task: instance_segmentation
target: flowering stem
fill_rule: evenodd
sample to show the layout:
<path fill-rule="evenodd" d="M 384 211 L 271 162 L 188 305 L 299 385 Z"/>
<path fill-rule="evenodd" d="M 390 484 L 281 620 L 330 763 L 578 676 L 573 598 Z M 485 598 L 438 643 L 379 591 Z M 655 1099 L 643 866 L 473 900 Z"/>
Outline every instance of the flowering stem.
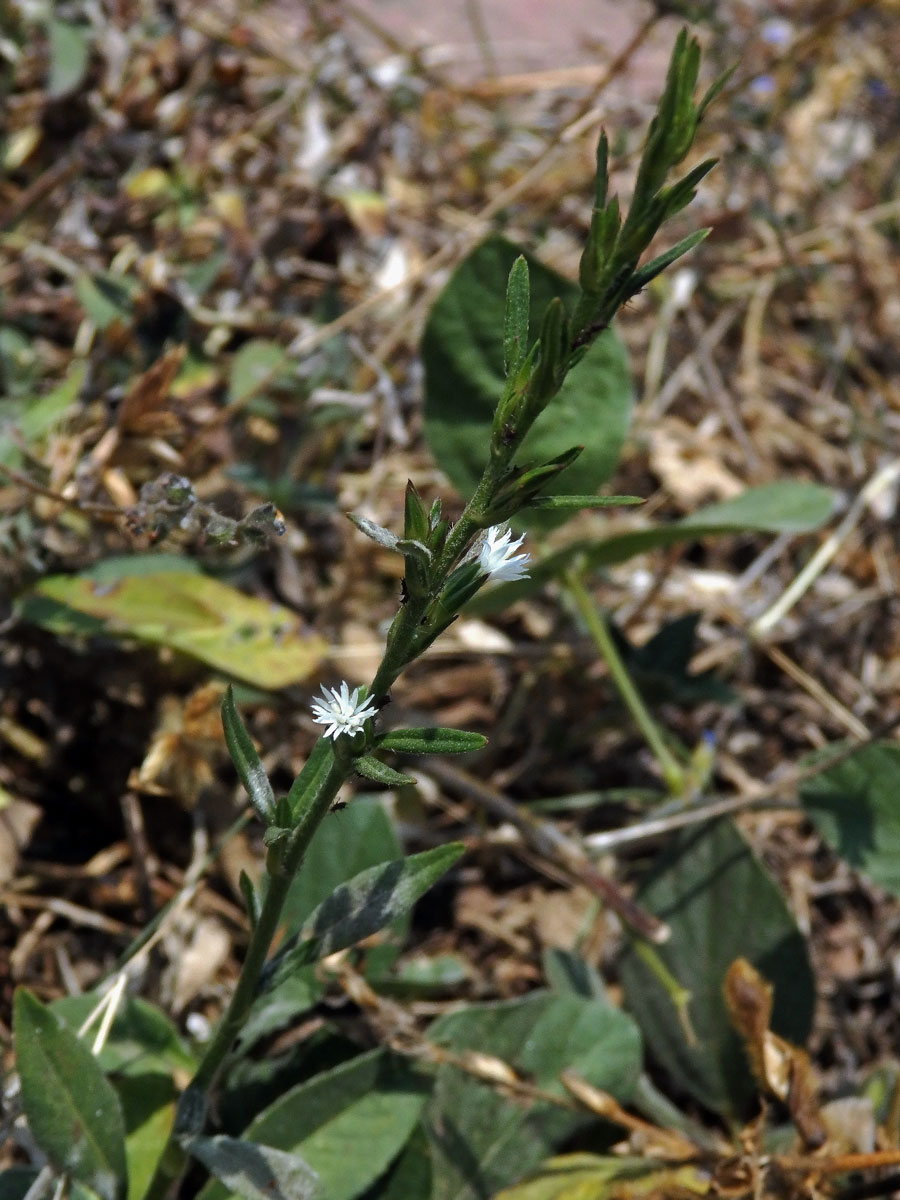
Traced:
<path fill-rule="evenodd" d="M 465 553 L 484 522 L 483 512 L 505 468 L 505 464 L 491 463 L 487 466 L 480 482 L 459 519 L 449 533 L 440 556 L 432 566 L 430 595 L 415 599 L 410 599 L 402 605 L 389 630 L 384 655 L 368 694 L 376 699 L 385 696 L 403 669 L 415 656 L 414 647 L 419 627 L 434 596 L 438 594 L 450 573 Z"/>
<path fill-rule="evenodd" d="M 323 689 L 322 698 L 313 706 L 323 724 L 333 719 L 331 744 L 325 734 L 311 753 L 307 765 L 292 787 L 289 800 L 295 821 L 285 840 L 270 847 L 265 895 L 233 996 L 210 1041 L 193 1078 L 180 1100 L 174 1128 L 145 1199 L 165 1200 L 183 1173 L 188 1157 L 179 1138 L 200 1132 L 205 1121 L 206 1097 L 249 1014 L 291 884 L 316 831 L 353 766 L 353 747 L 348 736 L 358 718 L 370 716 L 358 706 L 363 703 L 343 685 L 342 691 Z M 389 630 L 384 655 L 366 696 L 374 702 L 385 696 L 403 669 L 419 652 L 422 623 L 453 569 L 461 562 L 479 531 L 485 527 L 488 505 L 506 471 L 507 458 L 491 459 L 479 484 L 431 568 L 428 593 L 403 603 Z"/>
<path fill-rule="evenodd" d="M 683 793 L 685 786 L 685 773 L 666 745 L 661 732 L 642 699 L 627 670 L 610 632 L 608 622 L 593 603 L 580 576 L 575 571 L 567 571 L 564 577 L 565 585 L 579 612 L 598 650 L 605 660 L 611 676 L 625 704 L 655 757 L 670 793 L 677 796 Z"/>

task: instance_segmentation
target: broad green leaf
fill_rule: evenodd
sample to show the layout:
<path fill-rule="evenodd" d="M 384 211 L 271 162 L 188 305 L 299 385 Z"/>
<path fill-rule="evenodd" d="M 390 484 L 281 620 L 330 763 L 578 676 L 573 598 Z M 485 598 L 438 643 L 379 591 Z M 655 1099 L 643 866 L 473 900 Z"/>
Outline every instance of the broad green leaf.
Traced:
<path fill-rule="evenodd" d="M 432 1192 L 432 1175 L 430 1149 L 423 1125 L 417 1124 L 405 1148 L 378 1186 L 377 1200 L 426 1200 Z"/>
<path fill-rule="evenodd" d="M 438 463 L 465 498 L 471 495 L 485 466 L 493 414 L 504 388 L 504 359 L 505 297 L 510 270 L 519 255 L 518 247 L 494 235 L 477 247 L 457 268 L 431 311 L 421 347 L 425 368 L 425 436 Z M 630 419 L 632 388 L 625 350 L 613 331 L 604 332 L 568 376 L 560 392 L 532 427 L 516 459 L 520 465 L 550 461 L 577 442 L 586 446 L 580 457 L 552 484 L 555 493 L 593 494 L 612 474 L 621 452 Z M 536 337 L 547 307 L 556 296 L 571 308 L 579 292 L 576 286 L 526 255 L 530 275 L 531 339 Z M 566 513 L 528 511 L 516 519 L 531 527 L 549 528 L 565 519 Z"/>
<path fill-rule="evenodd" d="M 128 1173 L 128 1185 L 127 1200 L 143 1200 L 174 1124 L 175 1108 L 178 1092 L 174 1079 L 166 1074 L 149 1073 L 122 1075 L 116 1081 L 116 1088 L 123 1111 L 126 1131 L 126 1154 Z"/>
<path fill-rule="evenodd" d="M 35 1140 L 55 1166 L 90 1187 L 103 1200 L 117 1200 L 125 1194 L 126 1180 L 125 1129 L 121 1108 L 115 1092 L 88 1047 L 46 1007 L 24 988 L 19 988 L 14 998 L 14 1043 L 24 1111 Z"/>
<path fill-rule="evenodd" d="M 48 25 L 50 69 L 47 90 L 49 97 L 56 99 L 76 89 L 82 82 L 86 74 L 90 56 L 90 31 L 83 26 L 67 21 L 51 18 Z"/>
<path fill-rule="evenodd" d="M 805 943 L 780 892 L 731 820 L 718 820 L 676 836 L 670 849 L 655 862 L 639 896 L 640 903 L 668 924 L 672 936 L 663 946 L 652 948 L 665 968 L 690 994 L 688 1013 L 691 1029 L 687 1030 L 666 987 L 633 946 L 622 957 L 621 970 L 629 1010 L 638 1022 L 653 1056 L 666 1071 L 677 1089 L 686 1092 L 718 1113 L 739 1119 L 757 1092 L 738 1036 L 732 1029 L 721 990 L 727 969 L 737 957 L 746 957 L 774 987 L 773 1031 L 801 1045 L 810 1031 L 815 996 L 813 979 Z"/>
<path fill-rule="evenodd" d="M 311 914 L 300 931 L 298 944 L 285 952 L 268 976 L 272 984 L 280 983 L 297 969 L 359 942 L 409 913 L 417 901 L 464 853 L 465 847 L 460 843 L 449 843 L 425 852 L 368 868 L 347 883 L 336 888 Z"/>
<path fill-rule="evenodd" d="M 316 1173 L 321 1181 L 319 1200 L 353 1200 L 371 1186 L 387 1169 L 406 1144 L 418 1120 L 427 1095 L 428 1083 L 407 1063 L 382 1050 L 375 1050 L 292 1088 L 251 1122 L 244 1135 L 254 1142 L 300 1156 Z M 224 1200 L 229 1191 L 218 1182 L 210 1182 L 200 1193 L 201 1200 Z"/>
<path fill-rule="evenodd" d="M 822 837 L 835 852 L 874 883 L 900 895 L 900 805 L 898 801 L 898 783 L 900 779 L 900 743 L 880 742 L 861 747 L 849 757 L 804 784 L 799 794 L 804 807 Z"/>
<path fill-rule="evenodd" d="M 317 907 L 325 902 L 337 888 L 368 868 L 400 858 L 402 849 L 391 821 L 377 796 L 357 796 L 347 808 L 330 813 L 316 831 L 300 870 L 291 884 L 282 915 L 282 923 L 287 937 L 297 934 Z M 258 995 L 241 1035 L 241 1046 L 245 1051 L 257 1040 L 284 1027 L 317 1002 L 323 991 L 323 984 L 317 980 L 312 967 L 301 968 L 270 990 Z M 394 938 L 369 952 L 366 964 L 377 975 L 397 954 L 408 923 L 407 917 L 397 919 Z M 330 743 L 323 739 L 316 745 L 330 747 Z"/>
<path fill-rule="evenodd" d="M 387 994 L 412 998 L 426 998 L 457 993 L 461 987 L 472 979 L 472 970 L 465 958 L 454 952 L 440 954 L 405 956 L 390 976 L 377 981 L 379 992 Z"/>
<path fill-rule="evenodd" d="M 226 673 L 261 687 L 274 689 L 301 682 L 314 671 L 327 649 L 323 639 L 306 633 L 294 612 L 263 599 L 248 596 L 213 578 L 181 571 L 161 570 L 154 574 L 122 575 L 116 580 L 102 581 L 87 573 L 69 576 L 49 576 L 21 600 L 21 615 L 61 635 L 82 634 L 128 637 L 177 650 Z"/>
<path fill-rule="evenodd" d="M 487 743 L 487 739 L 479 734 L 450 728 L 434 727 L 424 727 L 393 730 L 376 737 L 375 744 L 379 749 L 408 754 L 432 754 L 467 753 L 482 749 Z"/>
<path fill-rule="evenodd" d="M 97 1059 L 103 1072 L 142 1077 L 157 1074 L 178 1074 L 185 1082 L 197 1065 L 171 1020 L 157 1007 L 139 998 L 123 997 Z M 54 1001 L 51 1007 L 54 1015 L 60 1017 L 73 1031 L 77 1031 L 94 1011 L 101 998 L 97 992 L 64 997 Z"/>
<path fill-rule="evenodd" d="M 802 533 L 819 528 L 833 512 L 836 498 L 831 490 L 820 485 L 799 481 L 784 481 L 750 489 L 731 500 L 710 505 L 679 521 L 616 535 L 598 540 L 579 540 L 531 565 L 527 581 L 500 584 L 481 593 L 467 606 L 470 614 L 495 611 L 539 590 L 542 586 L 573 567 L 594 570 L 626 561 L 635 556 L 659 548 L 702 540 L 706 537 L 748 533 Z"/>
<path fill-rule="evenodd" d="M 0 1171 L 0 1200 L 23 1200 L 38 1176 L 38 1172 L 36 1168 L 24 1166 L 13 1166 Z M 45 1195 L 49 1195 L 53 1185 L 52 1180 Z"/>
<path fill-rule="evenodd" d="M 222 703 L 222 716 L 225 739 L 233 764 L 257 814 L 265 822 L 269 822 L 275 814 L 275 799 L 273 790 L 252 740 L 235 705 L 233 691 L 229 685 Z"/>
<path fill-rule="evenodd" d="M 604 1002 L 567 993 L 536 992 L 521 1000 L 472 1006 L 439 1019 L 429 1030 L 429 1039 L 456 1052 L 472 1050 L 500 1058 L 544 1090 L 565 1094 L 558 1075 L 569 1068 L 586 1080 L 627 1102 L 641 1070 L 641 1041 L 636 1025 L 628 1016 Z M 514 1099 L 450 1065 L 441 1067 L 427 1111 L 427 1122 L 433 1146 L 434 1187 L 431 1200 L 473 1200 L 490 1195 L 538 1165 L 555 1143 L 577 1130 L 585 1121 L 585 1116 L 544 1103 Z"/>
<path fill-rule="evenodd" d="M 602 977 L 596 968 L 575 952 L 554 948 L 547 948 L 543 955 L 543 970 L 548 985 L 554 992 L 571 993 L 587 999 L 606 1000 L 606 990 Z"/>
<path fill-rule="evenodd" d="M 282 983 L 258 996 L 241 1031 L 238 1044 L 238 1051 L 245 1054 L 262 1038 L 268 1037 L 291 1024 L 302 1014 L 318 1003 L 325 991 L 325 986 L 316 978 L 314 966 L 297 971 Z"/>
<path fill-rule="evenodd" d="M 375 795 L 355 797 L 346 808 L 330 813 L 316 831 L 299 872 L 292 884 L 283 912 L 283 922 L 288 933 L 298 932 L 316 908 L 325 902 L 336 888 L 352 879 L 365 869 L 401 858 L 402 848 L 393 825 L 382 804 Z"/>
<path fill-rule="evenodd" d="M 196 1137 L 185 1140 L 184 1147 L 232 1191 L 247 1200 L 311 1200 L 320 1195 L 318 1177 L 313 1169 L 300 1157 L 263 1145 L 226 1136 Z"/>
<path fill-rule="evenodd" d="M 241 404 L 265 390 L 268 385 L 278 380 L 290 366 L 290 362 L 283 348 L 277 343 L 263 339 L 253 339 L 244 344 L 235 355 L 231 366 L 229 400 L 231 404 Z"/>
<path fill-rule="evenodd" d="M 603 1157 L 585 1153 L 574 1153 L 550 1159 L 530 1179 L 499 1192 L 495 1200 L 636 1200 L 643 1196 L 684 1196 L 694 1192 L 699 1195 L 706 1195 L 711 1191 L 708 1173 L 692 1165 L 667 1167 L 652 1159 Z"/>
<path fill-rule="evenodd" d="M 691 672 L 690 663 L 697 651 L 697 628 L 701 613 L 688 613 L 665 624 L 641 646 L 634 646 L 614 624 L 610 623 L 610 630 L 628 672 L 640 692 L 651 699 L 654 706 L 673 701 L 687 707 L 710 699 L 719 703 L 734 703 L 737 697 L 733 690 L 719 680 L 714 669 L 701 672 Z"/>

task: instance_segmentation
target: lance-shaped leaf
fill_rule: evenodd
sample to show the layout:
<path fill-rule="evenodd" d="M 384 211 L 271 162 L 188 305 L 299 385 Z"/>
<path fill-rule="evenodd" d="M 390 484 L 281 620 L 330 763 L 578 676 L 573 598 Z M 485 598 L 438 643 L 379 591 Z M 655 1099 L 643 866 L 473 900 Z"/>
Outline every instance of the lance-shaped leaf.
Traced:
<path fill-rule="evenodd" d="M 503 341 L 504 359 L 504 370 L 508 377 L 517 374 L 527 354 L 530 313 L 530 285 L 528 263 L 521 254 L 514 262 L 510 272 L 507 286 Z"/>
<path fill-rule="evenodd" d="M 404 538 L 423 543 L 427 542 L 430 531 L 429 519 L 420 495 L 411 480 L 407 481 L 405 501 Z"/>
<path fill-rule="evenodd" d="M 636 271 L 629 285 L 634 295 L 682 256 L 687 253 L 705 239 L 711 231 L 709 227 L 694 232 L 683 239 L 670 249 L 652 260 L 643 267 Z"/>
<path fill-rule="evenodd" d="M 313 1200 L 319 1191 L 319 1176 L 300 1156 L 260 1144 L 226 1136 L 211 1137 L 194 1137 L 182 1140 L 184 1147 L 233 1192 L 247 1200 Z"/>
<path fill-rule="evenodd" d="M 573 464 L 585 447 L 575 446 L 564 451 L 551 461 L 532 466 L 516 469 L 508 480 L 498 488 L 485 514 L 485 520 L 491 524 L 498 524 L 508 519 L 530 504 L 543 487 Z"/>
<path fill-rule="evenodd" d="M 385 549 L 396 551 L 398 547 L 399 537 L 391 531 L 360 515 L 352 513 L 346 513 L 348 519 L 356 526 L 358 530 Z"/>
<path fill-rule="evenodd" d="M 286 799 L 293 821 L 302 817 L 313 805 L 330 772 L 334 762 L 333 745 L 330 739 L 321 737 L 313 748 L 302 770 L 293 783 Z"/>
<path fill-rule="evenodd" d="M 253 1141 L 301 1156 L 321 1178 L 320 1200 L 353 1200 L 368 1192 L 402 1151 L 416 1125 L 428 1090 L 428 1082 L 412 1066 L 379 1049 L 323 1072 L 287 1091 L 253 1120 L 245 1132 Z M 227 1200 L 229 1192 L 219 1181 L 211 1181 L 199 1194 L 200 1200 Z"/>
<path fill-rule="evenodd" d="M 389 787 L 407 786 L 416 782 L 414 778 L 402 774 L 394 770 L 371 755 L 363 755 L 354 760 L 355 770 L 364 777 Z"/>
<path fill-rule="evenodd" d="M 264 822 L 268 823 L 272 820 L 275 809 L 275 799 L 273 789 L 250 736 L 235 705 L 232 686 L 228 686 L 221 708 L 226 744 L 233 763 L 255 811 Z"/>
<path fill-rule="evenodd" d="M 278 956 L 265 972 L 263 987 L 270 988 L 278 985 L 301 967 L 356 944 L 387 926 L 410 911 L 417 901 L 464 853 L 465 847 L 460 843 L 449 843 L 426 852 L 367 868 L 347 883 L 338 887 L 315 909 L 302 926 L 298 942 Z"/>
<path fill-rule="evenodd" d="M 252 929 L 256 927 L 261 909 L 261 903 L 259 895 L 251 879 L 245 870 L 241 870 L 239 877 L 239 888 L 245 905 Z"/>
<path fill-rule="evenodd" d="M 558 389 L 564 373 L 568 334 L 568 325 L 563 301 L 557 296 L 548 305 L 543 318 L 540 334 L 540 351 L 537 365 L 533 373 L 529 391 L 535 405 L 534 416 Z"/>
<path fill-rule="evenodd" d="M 555 495 L 548 496 L 538 496 L 530 501 L 529 507 L 545 509 L 586 509 L 612 507 L 622 507 L 638 505 L 646 502 L 641 497 L 625 495 L 601 496 Z"/>
<path fill-rule="evenodd" d="M 375 746 L 382 750 L 389 750 L 400 753 L 415 754 L 467 753 L 481 749 L 487 744 L 487 739 L 482 735 L 476 733 L 441 727 L 425 727 L 395 730 L 382 734 L 375 739 Z"/>
<path fill-rule="evenodd" d="M 31 993 L 20 987 L 14 999 L 14 1044 L 21 1083 L 22 1102 L 32 1135 L 54 1165 L 94 1191 L 103 1200 L 121 1200 L 126 1184 L 125 1125 L 118 1098 L 89 1048 Z"/>

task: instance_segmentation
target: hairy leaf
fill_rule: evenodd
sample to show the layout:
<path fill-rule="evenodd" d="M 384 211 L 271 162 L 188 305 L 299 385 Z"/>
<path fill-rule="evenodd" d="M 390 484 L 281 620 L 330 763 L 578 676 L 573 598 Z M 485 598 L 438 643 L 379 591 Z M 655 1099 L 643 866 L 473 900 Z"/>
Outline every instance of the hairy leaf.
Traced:
<path fill-rule="evenodd" d="M 24 1109 L 32 1135 L 54 1165 L 90 1187 L 103 1200 L 121 1200 L 126 1184 L 125 1126 L 119 1100 L 89 1048 L 45 1006 L 23 987 L 14 994 L 14 1042 Z"/>

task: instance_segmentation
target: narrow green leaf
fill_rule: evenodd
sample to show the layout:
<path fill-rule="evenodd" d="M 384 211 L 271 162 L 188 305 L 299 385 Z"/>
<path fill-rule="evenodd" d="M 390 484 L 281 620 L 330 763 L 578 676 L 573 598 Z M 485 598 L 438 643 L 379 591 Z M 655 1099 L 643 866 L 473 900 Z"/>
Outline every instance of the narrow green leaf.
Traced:
<path fill-rule="evenodd" d="M 408 480 L 405 495 L 404 539 L 419 542 L 423 544 L 427 543 L 430 531 L 429 519 L 420 495 L 411 480 Z"/>
<path fill-rule="evenodd" d="M 239 877 L 239 886 L 245 905 L 252 930 L 256 925 L 258 920 L 260 908 L 260 900 L 253 882 L 245 870 L 241 870 Z"/>
<path fill-rule="evenodd" d="M 579 540 L 530 566 L 528 580 L 500 584 L 479 594 L 470 606 L 469 611 L 483 613 L 499 610 L 513 601 L 534 593 L 570 568 L 592 570 L 626 561 L 634 556 L 663 547 L 702 540 L 707 537 L 756 532 L 767 533 L 801 533 L 819 528 L 833 512 L 836 499 L 834 492 L 823 486 L 803 481 L 782 481 L 751 488 L 730 500 L 709 505 L 679 521 L 624 533 L 593 541 Z"/>
<path fill-rule="evenodd" d="M 117 1096 L 88 1047 L 28 990 L 19 987 L 14 998 L 14 1044 L 21 1085 L 23 1107 L 33 1136 L 55 1166 L 91 1188 L 103 1200 L 117 1200 L 124 1195 L 126 1180 L 125 1125 Z"/>
<path fill-rule="evenodd" d="M 504 370 L 507 376 L 514 376 L 520 368 L 527 354 L 530 316 L 530 284 L 528 263 L 524 256 L 519 255 L 511 267 L 507 286 L 503 336 Z"/>
<path fill-rule="evenodd" d="M 382 734 L 375 739 L 375 744 L 379 749 L 411 754 L 426 754 L 467 753 L 481 749 L 487 744 L 487 740 L 483 735 L 449 728 L 432 727 L 395 730 Z"/>
<path fill-rule="evenodd" d="M 554 395 L 560 383 L 565 364 L 564 360 L 567 327 L 565 309 L 561 299 L 557 296 L 547 305 L 542 322 L 539 341 L 540 347 L 538 362 L 533 375 L 530 389 L 530 393 L 544 402 Z"/>
<path fill-rule="evenodd" d="M 643 497 L 623 495 L 601 496 L 553 495 L 551 496 L 537 496 L 530 501 L 530 507 L 545 509 L 583 509 L 632 506 L 646 503 Z"/>
<path fill-rule="evenodd" d="M 332 742 L 322 736 L 315 745 L 301 771 L 294 781 L 286 798 L 294 821 L 308 810 L 323 785 L 334 761 Z"/>
<path fill-rule="evenodd" d="M 311 1200 L 319 1194 L 319 1178 L 316 1172 L 299 1156 L 256 1143 L 222 1135 L 214 1137 L 195 1137 L 184 1140 L 184 1147 L 233 1192 L 247 1200 Z"/>
<path fill-rule="evenodd" d="M 608 139 L 604 130 L 598 140 L 596 155 L 595 190 L 594 207 L 599 210 L 606 207 L 608 188 L 608 170 L 609 150 Z"/>
<path fill-rule="evenodd" d="M 634 294 L 644 288 L 650 281 L 661 273 L 681 257 L 702 242 L 711 233 L 711 228 L 705 228 L 696 231 L 683 239 L 670 249 L 652 260 L 635 272 L 628 290 Z"/>
<path fill-rule="evenodd" d="M 406 786 L 417 783 L 413 777 L 406 776 L 394 770 L 371 755 L 363 755 L 354 760 L 355 770 L 361 775 L 373 781 L 389 787 Z"/>
<path fill-rule="evenodd" d="M 698 120 L 702 118 L 709 107 L 725 88 L 735 73 L 739 64 L 735 63 L 719 76 L 709 88 L 701 100 L 698 106 Z"/>
<path fill-rule="evenodd" d="M 384 548 L 390 550 L 397 550 L 400 538 L 391 531 L 364 517 L 353 513 L 346 513 L 348 519 L 356 526 L 359 531 Z"/>
<path fill-rule="evenodd" d="M 229 684 L 221 708 L 225 740 L 230 756 L 255 811 L 263 822 L 268 823 L 272 820 L 275 809 L 275 799 L 273 789 L 250 736 L 234 702 L 233 689 Z"/>
<path fill-rule="evenodd" d="M 464 853 L 465 847 L 460 843 L 449 843 L 429 851 L 368 868 L 340 887 L 318 906 L 304 923 L 297 944 L 281 954 L 266 973 L 264 987 L 276 987 L 300 968 L 362 941 L 409 913 L 418 900 Z"/>

